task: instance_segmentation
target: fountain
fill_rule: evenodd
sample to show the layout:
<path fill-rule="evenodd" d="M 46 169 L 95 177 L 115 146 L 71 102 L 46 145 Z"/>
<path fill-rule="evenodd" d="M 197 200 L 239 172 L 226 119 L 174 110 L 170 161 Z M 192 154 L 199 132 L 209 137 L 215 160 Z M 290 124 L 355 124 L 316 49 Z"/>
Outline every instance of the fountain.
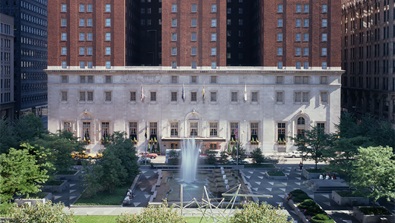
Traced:
<path fill-rule="evenodd" d="M 197 166 L 199 154 L 199 152 L 201 145 L 197 145 L 195 140 L 194 138 L 190 138 L 188 139 L 183 139 L 181 153 L 182 151 L 182 162 L 181 167 L 182 177 L 182 181 L 185 183 L 191 183 L 195 181 L 196 179 Z"/>

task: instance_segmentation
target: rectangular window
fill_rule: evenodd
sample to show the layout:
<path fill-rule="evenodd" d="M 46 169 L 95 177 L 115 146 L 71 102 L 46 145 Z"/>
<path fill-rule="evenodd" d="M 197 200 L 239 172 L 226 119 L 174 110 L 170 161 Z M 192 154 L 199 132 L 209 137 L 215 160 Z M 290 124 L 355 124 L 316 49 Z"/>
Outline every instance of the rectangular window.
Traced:
<path fill-rule="evenodd" d="M 277 123 L 277 141 L 280 143 L 285 143 L 286 141 L 286 123 Z"/>
<path fill-rule="evenodd" d="M 150 101 L 152 102 L 156 102 L 157 98 L 156 100 L 156 92 L 150 92 Z"/>
<path fill-rule="evenodd" d="M 212 13 L 216 13 L 217 11 L 217 5 L 216 4 L 212 4 L 211 7 L 211 11 Z"/>
<path fill-rule="evenodd" d="M 79 12 L 85 12 L 85 5 L 84 4 L 80 4 L 79 7 Z"/>
<path fill-rule="evenodd" d="M 112 92 L 110 91 L 106 91 L 105 94 L 105 101 L 107 102 L 111 102 L 112 98 Z"/>
<path fill-rule="evenodd" d="M 61 4 L 61 12 L 67 12 L 67 5 L 65 4 Z"/>
<path fill-rule="evenodd" d="M 300 4 L 296 4 L 296 13 L 301 13 L 302 11 L 302 5 Z"/>
<path fill-rule="evenodd" d="M 211 27 L 217 27 L 217 19 L 211 19 Z"/>
<path fill-rule="evenodd" d="M 326 76 L 321 76 L 320 79 L 320 84 L 328 84 L 328 77 Z"/>
<path fill-rule="evenodd" d="M 239 133 L 238 135 L 239 129 L 238 125 L 239 126 L 237 122 L 231 122 L 230 124 L 230 128 L 231 138 L 230 136 L 231 141 L 237 141 L 239 138 Z"/>
<path fill-rule="evenodd" d="M 216 48 L 211 48 L 211 56 L 215 56 L 216 54 Z"/>
<path fill-rule="evenodd" d="M 198 123 L 196 122 L 191 122 L 190 125 L 190 136 L 193 137 L 198 135 Z"/>
<path fill-rule="evenodd" d="M 172 56 L 177 55 L 177 48 L 176 47 L 172 47 L 171 50 L 171 55 L 174 55 Z"/>
<path fill-rule="evenodd" d="M 85 41 L 85 33 L 79 33 L 79 41 Z"/>
<path fill-rule="evenodd" d="M 79 94 L 79 101 L 86 101 L 86 95 L 84 91 L 80 91 Z"/>
<path fill-rule="evenodd" d="M 137 122 L 129 122 L 129 138 L 134 141 L 135 144 L 138 140 L 138 126 Z"/>
<path fill-rule="evenodd" d="M 61 78 L 61 83 L 68 83 L 68 76 L 66 75 L 62 75 Z"/>
<path fill-rule="evenodd" d="M 85 47 L 79 47 L 79 55 L 85 55 Z"/>
<path fill-rule="evenodd" d="M 295 22 L 295 27 L 301 27 L 301 19 L 296 19 Z"/>
<path fill-rule="evenodd" d="M 322 69 L 327 69 L 327 62 L 322 62 Z"/>
<path fill-rule="evenodd" d="M 309 13 L 309 6 L 310 5 L 306 4 L 304 6 L 303 12 L 305 13 Z"/>
<path fill-rule="evenodd" d="M 251 92 L 251 101 L 254 102 L 258 102 L 258 92 Z"/>
<path fill-rule="evenodd" d="M 131 91 L 130 94 L 130 101 L 132 102 L 136 102 L 136 91 Z"/>
<path fill-rule="evenodd" d="M 301 69 L 301 62 L 296 62 L 295 68 L 297 69 Z"/>
<path fill-rule="evenodd" d="M 197 36 L 196 32 L 192 32 L 191 35 L 191 41 L 197 41 Z"/>
<path fill-rule="evenodd" d="M 111 55 L 111 47 L 105 47 L 105 55 Z"/>
<path fill-rule="evenodd" d="M 277 40 L 278 42 L 282 42 L 283 40 L 283 33 L 277 33 Z"/>
<path fill-rule="evenodd" d="M 324 104 L 328 102 L 328 92 L 324 91 L 320 92 L 320 100 L 322 104 Z"/>
<path fill-rule="evenodd" d="M 209 122 L 210 130 L 210 137 L 217 137 L 218 135 L 218 123 L 216 122 L 211 122 L 210 124 Z"/>
<path fill-rule="evenodd" d="M 215 62 L 211 62 L 211 69 L 216 69 L 217 67 L 217 63 Z"/>
<path fill-rule="evenodd" d="M 259 123 L 250 123 L 251 139 L 251 141 L 256 142 L 258 142 L 258 129 Z"/>
<path fill-rule="evenodd" d="M 88 91 L 87 94 L 87 101 L 93 101 L 93 91 Z"/>
<path fill-rule="evenodd" d="M 92 41 L 93 39 L 93 35 L 90 31 L 88 34 L 87 32 L 87 41 Z"/>
<path fill-rule="evenodd" d="M 87 47 L 87 55 L 91 56 L 92 54 L 93 56 L 93 48 L 91 47 Z"/>
<path fill-rule="evenodd" d="M 309 48 L 303 48 L 303 56 L 309 56 Z"/>
<path fill-rule="evenodd" d="M 216 102 L 217 100 L 217 92 L 210 92 L 210 101 L 212 102 Z"/>
<path fill-rule="evenodd" d="M 283 91 L 279 91 L 277 92 L 276 93 L 276 102 L 279 103 L 284 103 L 284 92 Z"/>
<path fill-rule="evenodd" d="M 63 130 L 68 132 L 72 132 L 72 123 L 70 122 L 64 122 L 63 125 Z"/>
<path fill-rule="evenodd" d="M 84 69 L 85 67 L 85 62 L 84 61 L 80 61 L 79 64 L 80 68 Z"/>
<path fill-rule="evenodd" d="M 327 33 L 322 33 L 321 41 L 323 42 L 327 42 Z"/>
<path fill-rule="evenodd" d="M 191 76 L 191 83 L 196 84 L 197 82 L 197 76 Z"/>
<path fill-rule="evenodd" d="M 309 102 L 309 92 L 295 92 L 294 95 L 294 102 L 297 103 L 305 103 Z"/>
<path fill-rule="evenodd" d="M 105 21 L 105 27 L 111 27 L 111 18 L 106 18 Z"/>
<path fill-rule="evenodd" d="M 177 33 L 171 33 L 171 41 L 177 41 Z"/>
<path fill-rule="evenodd" d="M 112 76 L 106 75 L 105 78 L 105 83 L 110 84 L 108 83 L 112 83 Z"/>
<path fill-rule="evenodd" d="M 277 48 L 277 56 L 282 56 L 283 54 L 283 48 L 279 47 L 281 48 Z"/>
<path fill-rule="evenodd" d="M 195 56 L 197 53 L 197 48 L 196 47 L 192 47 L 191 50 L 191 55 Z"/>
<path fill-rule="evenodd" d="M 177 11 L 177 4 L 172 4 L 171 11 L 172 13 L 176 13 Z"/>
<path fill-rule="evenodd" d="M 304 62 L 303 64 L 303 68 L 306 69 L 310 68 L 309 67 L 309 62 Z"/>
<path fill-rule="evenodd" d="M 191 7 L 191 12 L 196 13 L 197 11 L 197 4 L 192 4 Z"/>
<path fill-rule="evenodd" d="M 171 76 L 171 83 L 173 84 L 177 84 L 178 82 L 178 76 Z"/>
<path fill-rule="evenodd" d="M 105 7 L 105 12 L 111 12 L 111 4 L 106 4 Z"/>
<path fill-rule="evenodd" d="M 105 35 L 105 41 L 111 41 L 111 33 L 109 32 L 108 31 Z"/>
<path fill-rule="evenodd" d="M 322 19 L 322 26 L 323 28 L 327 27 L 328 23 L 328 20 L 326 19 Z"/>
<path fill-rule="evenodd" d="M 178 122 L 174 122 L 170 123 L 170 132 L 171 130 L 170 135 L 172 137 L 178 137 Z"/>
<path fill-rule="evenodd" d="M 322 48 L 321 51 L 321 56 L 327 56 L 327 48 Z"/>
<path fill-rule="evenodd" d="M 87 21 L 87 27 L 92 27 L 93 26 L 93 22 L 92 18 L 88 18 Z"/>
<path fill-rule="evenodd" d="M 173 19 L 175 18 L 171 19 L 171 27 L 177 27 L 177 19 Z"/>
<path fill-rule="evenodd" d="M 67 25 L 67 19 L 63 18 L 61 20 L 61 27 L 66 27 Z"/>
<path fill-rule="evenodd" d="M 67 55 L 67 47 L 62 47 L 61 50 L 61 55 Z"/>
<path fill-rule="evenodd" d="M 157 122 L 150 122 L 149 125 L 150 129 L 149 130 L 150 134 L 149 139 L 152 140 L 157 139 Z"/>
<path fill-rule="evenodd" d="M 197 62 L 196 61 L 192 61 L 191 63 L 191 67 L 192 69 L 196 69 L 197 67 Z"/>
<path fill-rule="evenodd" d="M 88 75 L 87 78 L 87 83 L 94 83 L 94 76 L 92 75 Z"/>
<path fill-rule="evenodd" d="M 171 101 L 173 102 L 177 102 L 177 92 L 171 92 Z"/>
<path fill-rule="evenodd" d="M 88 68 L 93 68 L 93 62 L 89 61 L 87 63 Z"/>
<path fill-rule="evenodd" d="M 305 27 L 309 27 L 309 19 L 304 19 L 303 22 L 303 26 Z"/>
<path fill-rule="evenodd" d="M 62 61 L 61 64 L 62 69 L 63 68 L 67 68 L 67 62 L 66 61 Z"/>
<path fill-rule="evenodd" d="M 327 13 L 328 11 L 328 6 L 325 4 L 323 4 L 322 7 L 322 13 Z"/>
<path fill-rule="evenodd" d="M 301 48 L 297 47 L 299 48 L 295 48 L 295 56 L 301 56 Z"/>
<path fill-rule="evenodd" d="M 294 84 L 309 84 L 309 76 L 295 76 L 294 79 Z"/>
<path fill-rule="evenodd" d="M 79 27 L 84 27 L 85 25 L 85 19 L 79 19 Z"/>
<path fill-rule="evenodd" d="M 284 5 L 281 4 L 277 5 L 277 13 L 283 13 L 283 6 Z"/>
<path fill-rule="evenodd" d="M 284 62 L 280 61 L 278 62 L 277 63 L 277 68 L 279 69 L 283 69 L 283 63 Z"/>
<path fill-rule="evenodd" d="M 231 92 L 231 102 L 237 102 L 238 100 L 238 92 Z"/>
<path fill-rule="evenodd" d="M 276 76 L 276 84 L 283 84 L 284 82 L 284 76 Z"/>
<path fill-rule="evenodd" d="M 68 99 L 68 94 L 67 93 L 69 92 L 65 91 L 61 91 L 61 101 L 66 102 Z"/>
<path fill-rule="evenodd" d="M 317 129 L 321 130 L 325 132 L 325 123 L 316 123 Z"/>
<path fill-rule="evenodd" d="M 303 36 L 303 40 L 304 42 L 308 42 L 309 40 L 309 34 L 308 33 L 304 33 Z"/>
<path fill-rule="evenodd" d="M 171 63 L 171 67 L 174 69 L 178 68 L 177 67 L 177 62 L 176 61 L 172 61 Z"/>
<path fill-rule="evenodd" d="M 283 27 L 283 19 L 277 19 L 277 27 Z"/>
<path fill-rule="evenodd" d="M 210 76 L 210 83 L 214 84 L 217 83 L 217 76 Z"/>
<path fill-rule="evenodd" d="M 93 5 L 92 4 L 88 4 L 87 7 L 87 12 L 93 12 Z"/>
<path fill-rule="evenodd" d="M 217 42 L 217 34 L 215 33 L 211 33 L 211 41 L 215 42 L 216 40 Z"/>
<path fill-rule="evenodd" d="M 106 61 L 105 64 L 106 69 L 111 69 L 111 61 Z"/>
<path fill-rule="evenodd" d="M 67 33 L 61 33 L 61 41 L 67 41 Z"/>
<path fill-rule="evenodd" d="M 197 102 L 197 92 L 191 92 L 191 102 Z"/>

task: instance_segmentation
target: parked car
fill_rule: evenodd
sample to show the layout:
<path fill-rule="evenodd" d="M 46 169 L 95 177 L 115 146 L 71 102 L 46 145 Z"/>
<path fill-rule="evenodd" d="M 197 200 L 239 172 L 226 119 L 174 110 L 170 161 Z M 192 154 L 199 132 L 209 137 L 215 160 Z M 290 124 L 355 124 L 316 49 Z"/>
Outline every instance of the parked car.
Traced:
<path fill-rule="evenodd" d="M 79 151 L 74 151 L 72 152 L 71 153 L 71 157 L 74 159 L 97 159 L 102 158 L 103 154 L 101 152 L 95 153 L 88 153 L 85 151 L 77 152 Z"/>
<path fill-rule="evenodd" d="M 154 153 L 141 153 L 142 156 L 145 157 L 152 159 L 154 159 L 158 157 L 158 154 Z"/>
<path fill-rule="evenodd" d="M 302 152 L 296 150 L 291 152 L 290 152 L 284 155 L 286 156 L 283 157 L 290 158 L 301 158 L 302 156 Z"/>

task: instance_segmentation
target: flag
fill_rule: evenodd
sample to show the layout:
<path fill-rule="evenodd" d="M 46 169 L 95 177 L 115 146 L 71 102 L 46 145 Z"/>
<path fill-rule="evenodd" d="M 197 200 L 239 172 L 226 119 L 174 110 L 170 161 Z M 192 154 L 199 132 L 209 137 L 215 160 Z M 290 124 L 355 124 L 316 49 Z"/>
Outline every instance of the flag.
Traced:
<path fill-rule="evenodd" d="M 202 93 L 202 97 L 204 101 L 205 98 L 205 86 L 203 86 Z"/>
<path fill-rule="evenodd" d="M 145 98 L 145 96 L 143 86 L 141 86 L 141 101 L 143 102 Z"/>
<path fill-rule="evenodd" d="M 244 95 L 244 101 L 247 101 L 247 93 L 246 86 L 245 84 Z"/>
<path fill-rule="evenodd" d="M 182 90 L 182 95 L 181 96 L 183 101 L 185 102 L 185 92 L 184 85 L 183 83 Z"/>

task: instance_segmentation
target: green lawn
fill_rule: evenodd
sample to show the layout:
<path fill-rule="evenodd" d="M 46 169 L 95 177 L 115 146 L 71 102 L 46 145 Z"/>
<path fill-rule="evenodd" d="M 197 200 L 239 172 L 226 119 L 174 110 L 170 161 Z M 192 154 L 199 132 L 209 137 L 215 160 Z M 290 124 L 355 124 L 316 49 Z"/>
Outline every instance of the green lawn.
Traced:
<path fill-rule="evenodd" d="M 74 220 L 75 219 L 77 223 L 115 223 L 116 221 L 117 216 L 74 216 Z M 185 217 L 186 221 L 189 223 L 199 223 L 200 221 L 200 217 Z M 211 220 L 204 220 L 203 218 L 202 223 L 210 223 L 213 221 Z"/>
<path fill-rule="evenodd" d="M 84 198 L 82 197 L 79 199 L 77 201 L 74 205 L 121 205 L 123 200 L 126 195 L 129 186 L 125 186 L 123 187 L 117 188 L 114 193 L 111 194 L 107 193 L 100 193 L 96 196 L 91 198 Z"/>

